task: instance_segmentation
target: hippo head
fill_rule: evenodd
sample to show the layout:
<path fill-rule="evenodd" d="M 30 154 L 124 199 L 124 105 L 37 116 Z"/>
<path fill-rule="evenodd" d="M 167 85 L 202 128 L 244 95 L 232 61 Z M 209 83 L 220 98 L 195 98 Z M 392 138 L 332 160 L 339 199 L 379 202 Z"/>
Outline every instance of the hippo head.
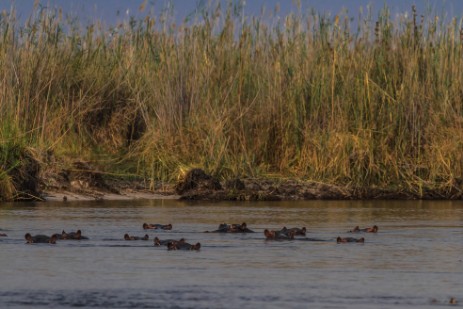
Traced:
<path fill-rule="evenodd" d="M 56 244 L 57 237 L 54 233 L 54 235 L 52 235 L 49 241 L 50 244 Z"/>
<path fill-rule="evenodd" d="M 81 234 L 82 234 L 80 229 L 76 231 L 71 237 L 72 238 L 80 240 L 81 238 Z"/>
<path fill-rule="evenodd" d="M 376 233 L 377 231 L 378 233 L 378 226 L 376 225 L 374 225 L 372 229 L 372 232 Z"/>
<path fill-rule="evenodd" d="M 306 235 L 306 229 L 307 231 L 306 227 L 303 227 L 302 230 L 301 230 L 303 235 Z"/>
<path fill-rule="evenodd" d="M 178 249 L 175 241 L 172 241 L 168 243 L 167 246 L 168 250 L 176 250 Z"/>
<path fill-rule="evenodd" d="M 124 236 L 124 239 L 127 240 L 131 240 L 130 236 L 128 236 L 130 235 L 126 233 Z"/>
<path fill-rule="evenodd" d="M 141 239 L 146 240 L 150 239 L 149 238 L 149 235 L 148 234 L 144 234 L 146 235 Z"/>
<path fill-rule="evenodd" d="M 220 224 L 219 225 L 218 230 L 227 230 L 229 228 L 228 224 L 224 223 Z"/>
<path fill-rule="evenodd" d="M 200 250 L 201 245 L 199 242 L 197 243 L 196 244 L 191 246 L 190 250 Z"/>
<path fill-rule="evenodd" d="M 149 229 L 149 227 L 147 223 L 143 223 L 143 229 Z"/>
<path fill-rule="evenodd" d="M 291 231 L 287 233 L 289 239 L 294 239 L 294 237 L 296 233 L 293 231 Z"/>
<path fill-rule="evenodd" d="M 75 239 L 80 240 L 81 238 L 81 231 L 80 229 L 76 232 L 66 233 L 63 229 L 61 236 L 62 239 Z"/>
<path fill-rule="evenodd" d="M 30 233 L 26 233 L 28 234 L 25 234 L 25 238 L 27 242 L 28 243 L 33 243 L 33 241 L 32 237 Z"/>
<path fill-rule="evenodd" d="M 265 229 L 264 234 L 268 239 L 275 238 L 275 232 L 273 231 L 271 231 L 267 229 Z"/>

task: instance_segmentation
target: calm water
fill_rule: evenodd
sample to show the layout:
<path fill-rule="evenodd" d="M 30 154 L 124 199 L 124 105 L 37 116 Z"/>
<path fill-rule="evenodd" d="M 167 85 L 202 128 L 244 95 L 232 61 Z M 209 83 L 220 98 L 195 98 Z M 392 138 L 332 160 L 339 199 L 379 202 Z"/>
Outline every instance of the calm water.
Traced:
<path fill-rule="evenodd" d="M 384 308 L 395 307 L 414 308 L 448 306 L 449 298 L 454 297 L 459 301 L 457 307 L 463 305 L 463 202 L 395 201 L 354 202 L 350 201 L 273 202 L 261 203 L 188 203 L 176 201 L 126 201 L 122 202 L 82 202 L 0 205 L 0 232 L 9 236 L 0 238 L 0 307 L 84 307 L 213 308 Z M 80 228 L 89 241 L 60 241 L 55 245 L 41 244 L 25 245 L 24 233 L 45 234 L 60 233 L 63 229 L 69 232 Z M 325 240 L 320 242 L 296 241 L 264 241 L 264 228 L 278 229 L 284 227 L 308 227 L 308 236 Z M 151 239 L 157 236 L 161 238 L 186 238 L 189 243 L 201 242 L 200 252 L 169 251 L 164 247 L 154 247 Z M 234 223 L 246 222 L 257 233 L 244 235 L 202 233 L 216 228 L 221 222 Z M 345 232 L 357 225 L 363 226 L 379 225 L 379 233 L 354 235 Z M 365 236 L 365 244 L 336 244 L 336 236 Z M 173 224 L 173 231 L 142 230 L 143 222 Z M 141 236 L 148 232 L 150 241 L 123 241 L 124 233 Z"/>

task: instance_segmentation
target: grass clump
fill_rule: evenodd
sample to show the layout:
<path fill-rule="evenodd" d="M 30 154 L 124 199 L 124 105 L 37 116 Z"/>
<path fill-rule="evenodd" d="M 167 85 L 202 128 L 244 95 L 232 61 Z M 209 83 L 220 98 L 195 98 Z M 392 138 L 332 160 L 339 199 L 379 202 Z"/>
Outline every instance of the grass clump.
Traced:
<path fill-rule="evenodd" d="M 0 201 L 27 200 L 40 200 L 40 195 L 38 191 L 39 181 L 38 176 L 40 168 L 38 163 L 33 156 L 32 152 L 26 148 L 14 142 L 0 143 Z"/>
<path fill-rule="evenodd" d="M 423 197 L 432 189 L 449 197 L 461 191 L 463 160 L 462 142 L 463 138 L 463 33 L 460 20 L 453 19 L 446 23 L 431 14 L 420 17 L 413 7 L 410 16 L 401 15 L 394 20 L 386 7 L 374 19 L 369 12 L 358 17 L 358 30 L 353 32 L 350 18 L 346 12 L 332 17 L 311 11 L 294 13 L 280 18 L 264 15 L 258 17 L 244 16 L 231 3 L 225 8 L 220 6 L 203 9 L 194 21 L 177 24 L 170 14 L 153 15 L 148 13 L 142 20 L 133 19 L 114 26 L 105 26 L 99 21 L 85 26 L 69 18 L 64 18 L 59 10 L 37 8 L 24 25 L 19 25 L 14 10 L 0 15 L 0 118 L 15 127 L 28 145 L 42 149 L 51 149 L 61 155 L 87 157 L 107 165 L 129 162 L 130 172 L 155 180 L 175 180 L 187 167 L 200 167 L 221 177 L 281 175 L 359 188 L 375 187 L 409 191 Z"/>

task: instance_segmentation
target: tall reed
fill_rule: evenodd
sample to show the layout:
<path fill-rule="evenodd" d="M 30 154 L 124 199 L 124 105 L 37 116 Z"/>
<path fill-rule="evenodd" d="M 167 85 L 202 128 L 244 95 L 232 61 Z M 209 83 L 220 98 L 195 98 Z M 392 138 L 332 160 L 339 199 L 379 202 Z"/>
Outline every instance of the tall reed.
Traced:
<path fill-rule="evenodd" d="M 186 168 L 198 165 L 219 176 L 294 177 L 361 188 L 379 187 L 420 193 L 429 188 L 449 193 L 461 189 L 463 166 L 463 48 L 461 20 L 453 19 L 447 23 L 432 14 L 420 17 L 413 7 L 410 14 L 392 18 L 386 7 L 374 19 L 371 13 L 359 14 L 355 31 L 348 14 L 343 12 L 332 17 L 311 11 L 294 13 L 280 18 L 264 12 L 260 17 L 243 16 L 231 2 L 226 8 L 220 6 L 203 9 L 196 19 L 179 24 L 174 17 L 166 13 L 155 15 L 148 13 L 144 19 L 133 19 L 114 26 L 105 26 L 101 20 L 87 26 L 71 18 L 64 18 L 60 10 L 37 8 L 23 26 L 17 21 L 15 11 L 3 12 L 0 19 L 0 118 L 9 126 L 0 125 L 0 143 L 12 138 L 5 128 L 12 128 L 28 144 L 41 149 L 52 149 L 61 155 L 100 159 L 110 169 L 113 162 L 132 162 L 133 172 L 153 179 L 173 180 Z"/>

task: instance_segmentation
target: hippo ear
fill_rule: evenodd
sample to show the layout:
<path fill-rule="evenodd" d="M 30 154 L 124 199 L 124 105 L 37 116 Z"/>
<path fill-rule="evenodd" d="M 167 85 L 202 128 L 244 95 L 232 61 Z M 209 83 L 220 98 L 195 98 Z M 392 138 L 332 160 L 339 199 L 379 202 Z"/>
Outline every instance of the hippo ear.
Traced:
<path fill-rule="evenodd" d="M 302 230 L 303 233 L 306 233 L 306 227 L 303 227 Z"/>
<path fill-rule="evenodd" d="M 79 238 L 81 235 L 81 230 L 80 229 L 78 230 L 77 231 L 76 233 Z"/>
<path fill-rule="evenodd" d="M 247 227 L 247 225 L 244 221 L 242 224 L 242 227 L 243 229 Z"/>
<path fill-rule="evenodd" d="M 378 226 L 376 225 L 374 225 L 373 229 L 376 233 L 378 230 Z"/>
<path fill-rule="evenodd" d="M 61 234 L 63 235 L 66 235 L 66 233 L 63 229 Z"/>

